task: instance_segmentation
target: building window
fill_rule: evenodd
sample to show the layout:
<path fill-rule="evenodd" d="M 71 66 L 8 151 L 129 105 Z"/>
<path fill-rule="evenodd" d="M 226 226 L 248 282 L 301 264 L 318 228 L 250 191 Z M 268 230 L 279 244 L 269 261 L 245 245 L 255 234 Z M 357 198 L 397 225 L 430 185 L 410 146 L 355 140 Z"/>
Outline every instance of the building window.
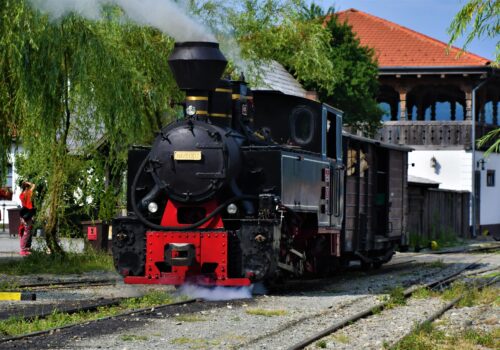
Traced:
<path fill-rule="evenodd" d="M 5 177 L 4 178 L 4 182 L 2 183 L 0 183 L 0 187 L 6 187 L 12 189 L 13 185 L 12 181 L 13 175 L 12 173 L 13 171 L 12 165 L 8 165 L 7 168 L 7 172 Z"/>
<path fill-rule="evenodd" d="M 488 187 L 494 187 L 495 185 L 495 170 L 487 170 L 487 175 L 486 182 Z"/>

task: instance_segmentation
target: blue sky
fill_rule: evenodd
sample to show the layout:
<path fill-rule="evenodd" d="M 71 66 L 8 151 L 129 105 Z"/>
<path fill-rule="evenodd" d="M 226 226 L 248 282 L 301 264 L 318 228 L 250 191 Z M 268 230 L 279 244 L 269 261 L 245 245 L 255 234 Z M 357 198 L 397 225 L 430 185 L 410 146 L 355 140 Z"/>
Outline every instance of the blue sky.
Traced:
<path fill-rule="evenodd" d="M 450 38 L 446 31 L 454 16 L 465 3 L 465 0 L 317 0 L 316 3 L 326 9 L 332 5 L 338 11 L 354 8 L 399 24 L 447 43 Z M 468 46 L 467 50 L 486 58 L 492 60 L 495 54 L 495 46 L 498 39 L 487 38 L 482 40 L 475 40 Z M 454 45 L 460 47 L 463 41 L 459 41 Z"/>

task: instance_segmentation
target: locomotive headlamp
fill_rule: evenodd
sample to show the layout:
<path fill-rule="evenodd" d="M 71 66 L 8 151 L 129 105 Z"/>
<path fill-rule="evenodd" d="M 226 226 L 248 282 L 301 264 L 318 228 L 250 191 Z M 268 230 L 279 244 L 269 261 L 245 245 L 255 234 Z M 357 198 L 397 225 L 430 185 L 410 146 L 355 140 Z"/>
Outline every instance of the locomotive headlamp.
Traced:
<path fill-rule="evenodd" d="M 233 215 L 237 213 L 238 209 L 238 207 L 233 203 L 232 203 L 227 206 L 227 210 L 228 214 Z"/>
<path fill-rule="evenodd" d="M 158 211 L 158 207 L 157 203 L 153 202 L 150 202 L 148 205 L 148 211 L 152 213 L 156 213 Z"/>
<path fill-rule="evenodd" d="M 189 116 L 194 116 L 196 113 L 196 108 L 192 105 L 188 105 L 190 106 L 187 106 L 186 110 L 186 114 Z"/>

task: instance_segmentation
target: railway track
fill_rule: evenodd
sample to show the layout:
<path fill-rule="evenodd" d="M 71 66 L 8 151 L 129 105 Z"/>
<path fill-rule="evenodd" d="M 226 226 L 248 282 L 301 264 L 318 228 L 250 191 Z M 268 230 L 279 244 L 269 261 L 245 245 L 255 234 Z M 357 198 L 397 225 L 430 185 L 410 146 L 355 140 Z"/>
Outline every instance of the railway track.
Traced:
<path fill-rule="evenodd" d="M 416 329 L 420 328 L 423 324 L 427 323 L 431 323 L 442 316 L 445 312 L 457 305 L 465 296 L 462 294 L 452 300 L 425 319 L 422 323 L 418 324 L 415 328 Z M 481 290 L 488 286 L 496 283 L 500 280 L 498 276 L 496 277 L 491 278 L 481 285 L 477 287 L 479 291 L 480 290 Z"/>
<path fill-rule="evenodd" d="M 364 271 L 357 267 L 350 267 L 340 275 L 335 275 L 330 277 L 309 279 L 300 279 L 296 280 L 292 279 L 287 281 L 282 285 L 275 286 L 269 291 L 273 294 L 278 295 L 284 295 L 293 292 L 299 292 L 312 290 L 325 287 L 326 286 L 338 282 L 339 277 L 346 279 L 354 279 L 359 278 L 360 271 L 365 276 L 376 276 L 396 272 L 403 269 L 412 268 L 419 266 L 415 260 L 402 261 L 404 262 L 393 263 L 389 265 L 383 265 L 382 268 Z"/>
<path fill-rule="evenodd" d="M 126 298 L 113 298 L 111 299 L 100 299 L 96 301 L 81 300 L 75 301 L 50 304 L 33 305 L 33 307 L 25 307 L 10 309 L 5 310 L 7 311 L 0 312 L 0 321 L 4 321 L 11 318 L 15 318 L 27 322 L 31 322 L 36 319 L 43 319 L 55 313 L 63 313 L 69 315 L 81 312 L 91 312 L 95 311 L 99 308 L 117 306 Z"/>
<path fill-rule="evenodd" d="M 249 348 L 256 349 L 274 341 L 271 339 L 281 339 L 286 343 L 293 339 L 297 339 L 297 335 L 303 334 L 307 328 L 315 331 L 313 333 L 309 331 L 309 337 L 288 348 L 291 349 L 301 349 L 314 342 L 360 319 L 368 316 L 376 312 L 380 312 L 389 302 L 379 302 L 376 295 L 367 294 L 356 296 L 340 305 L 311 314 L 305 315 L 299 318 L 281 325 L 280 327 L 272 331 L 239 344 L 237 348 Z M 453 273 L 449 273 L 442 277 L 423 284 L 418 282 L 404 291 L 405 298 L 407 298 L 418 289 L 424 287 L 432 288 L 433 287 L 437 288 L 452 282 L 459 275 L 470 269 L 479 267 L 478 260 L 461 268 Z M 332 325 L 328 328 L 323 325 L 330 321 Z M 316 329 L 322 329 L 319 333 Z M 428 277 L 424 275 L 422 278 Z"/>
<path fill-rule="evenodd" d="M 377 314 L 383 310 L 389 305 L 391 301 L 387 300 L 365 308 L 349 317 L 344 318 L 340 321 L 314 334 L 287 348 L 289 350 L 297 350 L 306 348 L 307 346 L 332 334 L 347 326 L 351 325 L 364 318 Z M 415 292 L 421 288 L 428 288 L 432 290 L 441 290 L 448 286 L 453 282 L 463 277 L 468 277 L 485 272 L 484 270 L 471 273 L 463 276 L 463 273 L 470 269 L 474 268 L 478 266 L 478 262 L 474 262 L 455 272 L 437 280 L 420 285 L 415 285 L 406 289 L 403 293 L 404 298 L 407 299 L 412 296 Z M 427 318 L 425 322 L 431 322 L 440 316 L 445 312 L 457 304 L 464 296 L 460 296 L 451 301 Z M 498 279 L 496 276 L 493 280 L 488 282 L 487 284 L 495 283 Z"/>
<path fill-rule="evenodd" d="M 491 246 L 489 246 L 468 248 L 452 249 L 443 250 L 439 251 L 434 251 L 428 253 L 430 254 L 438 255 L 447 254 L 471 253 L 485 253 L 496 252 L 500 251 L 500 244 L 495 244 Z"/>
<path fill-rule="evenodd" d="M 317 303 L 315 296 L 319 296 L 323 300 L 327 300 L 329 295 L 338 295 L 320 307 L 302 310 L 322 310 L 315 313 L 303 312 L 304 316 L 292 317 L 267 329 L 272 333 L 262 334 L 267 327 L 263 324 L 244 336 L 246 340 L 237 340 L 232 346 L 236 348 L 259 348 L 260 345 L 268 343 L 268 339 L 276 336 L 270 343 L 280 344 L 277 348 L 282 348 L 299 340 L 304 334 L 311 335 L 319 329 L 327 328 L 328 322 L 303 332 L 303 327 L 317 318 L 328 319 L 332 325 L 340 319 L 346 319 L 366 309 L 373 311 L 379 302 L 378 298 L 384 286 L 381 282 L 390 281 L 388 285 L 402 284 L 408 286 L 424 279 L 427 281 L 434 275 L 432 282 L 436 282 L 435 288 L 442 288 L 471 268 L 480 268 L 479 261 L 460 267 L 432 267 L 427 264 L 414 264 L 414 260 L 401 263 L 395 263 L 378 270 L 344 276 L 331 286 L 310 284 L 303 292 L 290 288 L 290 294 L 276 295 L 276 300 L 287 299 L 291 296 Z M 164 309 L 146 308 L 141 314 L 134 310 L 129 314 L 114 316 L 99 320 L 62 328 L 56 328 L 27 336 L 14 337 L 0 342 L 0 349 L 35 349 L 49 345 L 59 347 L 68 347 L 68 345 L 101 344 L 97 339 L 107 338 L 112 334 L 122 334 L 128 330 L 134 334 L 149 334 L 145 331 L 135 332 L 143 328 L 144 323 L 148 324 L 157 322 L 162 325 L 159 329 L 169 329 L 173 335 L 162 335 L 164 342 L 172 343 L 175 339 L 196 339 L 196 335 L 185 334 L 189 327 L 200 325 L 204 331 L 198 335 L 211 337 L 206 331 L 208 326 L 218 328 L 217 321 L 220 317 L 231 317 L 246 323 L 247 319 L 243 317 L 247 306 L 238 307 L 238 303 L 233 303 L 231 308 L 227 307 L 226 302 L 218 303 L 204 303 L 192 302 L 186 306 L 178 305 Z M 243 301 L 241 305 L 248 304 L 263 308 L 281 308 L 274 302 L 274 298 L 265 296 Z M 184 323 L 182 327 L 176 326 L 176 314 L 194 314 L 190 317 L 205 319 L 197 324 Z M 365 280 L 360 285 L 367 286 L 376 286 L 378 290 L 361 290 L 354 292 L 359 280 Z M 120 343 L 120 337 L 115 335 L 112 342 L 107 344 L 114 348 L 112 344 Z M 481 272 L 491 271 L 491 269 L 483 269 L 469 272 L 468 276 Z M 203 310 L 213 309 L 221 307 L 220 311 L 204 313 Z M 294 337 L 288 337 L 286 333 L 298 329 Z M 68 342 L 69 337 L 74 338 L 78 337 L 78 343 Z M 232 327 L 243 327 L 243 322 L 239 326 L 232 321 Z M 276 342 L 280 335 L 286 341 Z M 444 275 L 436 280 L 436 274 Z M 451 269 L 458 269 L 454 273 L 450 273 Z M 386 273 L 397 272 L 386 277 Z M 158 337 L 153 334 L 150 338 Z M 180 349 L 182 346 L 172 347 Z"/>
<path fill-rule="evenodd" d="M 20 284 L 16 285 L 16 288 L 24 290 L 36 290 L 59 289 L 72 288 L 87 287 L 100 286 L 113 285 L 120 281 L 113 279 L 74 279 L 76 280 L 58 281 L 43 282 L 33 283 L 28 283 Z"/>
<path fill-rule="evenodd" d="M 17 336 L 0 338 L 0 348 L 23 348 L 22 343 L 34 337 L 41 337 L 53 334 L 56 332 L 60 333 L 61 331 L 76 328 L 91 327 L 103 322 L 110 320 L 118 320 L 130 316 L 138 316 L 150 313 L 169 312 L 172 314 L 182 312 L 182 306 L 198 302 L 196 298 L 183 301 L 160 305 L 153 307 L 149 307 L 138 309 L 130 310 L 117 314 L 79 323 L 75 323 L 67 325 L 29 333 Z M 85 311 L 93 311 L 100 307 L 117 305 L 122 300 L 115 300 L 105 303 L 95 303 L 92 305 L 88 305 L 82 308 L 78 308 L 64 312 L 66 313 L 73 313 Z M 46 314 L 42 314 L 34 317 L 44 317 L 49 316 Z M 27 321 L 34 318 L 32 315 Z"/>

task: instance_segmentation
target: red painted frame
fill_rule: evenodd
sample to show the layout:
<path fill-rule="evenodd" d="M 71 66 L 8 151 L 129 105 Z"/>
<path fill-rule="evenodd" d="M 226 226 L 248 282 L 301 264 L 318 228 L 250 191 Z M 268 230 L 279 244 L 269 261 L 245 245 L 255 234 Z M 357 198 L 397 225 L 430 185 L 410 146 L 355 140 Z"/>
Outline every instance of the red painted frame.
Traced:
<path fill-rule="evenodd" d="M 247 278 L 229 278 L 227 274 L 228 266 L 227 244 L 228 240 L 228 232 L 223 230 L 222 218 L 218 214 L 198 228 L 204 230 L 180 231 L 147 231 L 146 236 L 146 259 L 145 276 L 125 276 L 125 283 L 132 284 L 165 284 L 180 285 L 186 283 L 221 286 L 248 286 L 252 282 Z M 194 261 L 191 266 L 172 266 L 171 272 L 161 272 L 156 263 L 161 263 L 165 261 L 165 246 L 175 244 L 191 244 L 195 250 Z M 167 205 L 161 222 L 163 226 L 182 227 L 187 225 L 177 223 L 177 211 L 182 205 L 169 201 Z M 201 274 L 202 267 L 204 263 L 218 264 L 212 274 Z M 214 200 L 203 204 L 207 213 L 211 213 L 218 206 Z M 172 250 L 172 258 L 176 257 L 176 251 Z"/>

